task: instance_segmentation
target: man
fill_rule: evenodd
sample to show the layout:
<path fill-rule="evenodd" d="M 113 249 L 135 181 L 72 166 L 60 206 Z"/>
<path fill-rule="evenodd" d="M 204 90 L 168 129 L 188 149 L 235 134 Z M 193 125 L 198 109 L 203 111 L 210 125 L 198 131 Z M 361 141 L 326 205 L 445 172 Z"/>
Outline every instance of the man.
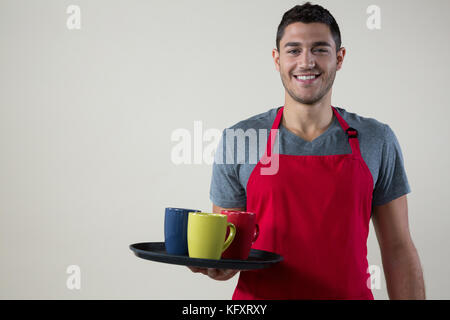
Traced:
<path fill-rule="evenodd" d="M 276 68 L 279 72 L 285 89 L 285 103 L 283 107 L 273 109 L 240 122 L 230 128 L 246 130 L 272 129 L 263 155 L 256 164 L 246 160 L 251 157 L 247 149 L 244 163 L 222 163 L 218 156 L 214 164 L 210 196 L 213 203 L 213 212 L 219 213 L 224 209 L 255 211 L 261 233 L 253 248 L 276 252 L 284 257 L 284 261 L 268 269 L 241 272 L 233 299 L 373 299 L 369 278 L 367 256 L 367 239 L 371 217 L 380 247 L 388 291 L 390 299 L 425 299 L 424 283 L 420 262 L 409 232 L 407 200 L 406 195 L 410 190 L 404 167 L 401 150 L 393 131 L 387 125 L 331 105 L 332 87 L 337 70 L 341 69 L 346 51 L 342 46 L 339 28 L 333 16 L 323 7 L 307 3 L 294 7 L 285 13 L 278 28 L 276 48 L 272 53 Z M 231 270 L 191 268 L 192 272 L 200 272 L 216 280 L 228 280 L 239 271 Z M 262 170 L 266 163 L 277 160 L 274 174 L 264 174 Z M 230 140 L 224 135 L 219 148 L 227 147 Z M 259 148 L 266 143 L 258 141 Z M 240 151 L 232 145 L 233 151 Z"/>

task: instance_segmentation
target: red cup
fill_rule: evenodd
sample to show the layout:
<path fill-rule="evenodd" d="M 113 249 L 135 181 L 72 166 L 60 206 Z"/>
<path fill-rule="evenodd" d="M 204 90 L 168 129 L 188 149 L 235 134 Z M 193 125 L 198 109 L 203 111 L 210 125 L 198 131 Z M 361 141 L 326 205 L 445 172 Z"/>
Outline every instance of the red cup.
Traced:
<path fill-rule="evenodd" d="M 259 227 L 256 223 L 256 216 L 253 212 L 236 211 L 226 210 L 222 210 L 221 213 L 227 215 L 227 221 L 233 223 L 236 228 L 236 234 L 234 239 L 230 246 L 224 252 L 222 255 L 222 258 L 229 259 L 233 259 L 246 260 L 249 256 L 252 244 L 257 240 L 259 233 Z"/>

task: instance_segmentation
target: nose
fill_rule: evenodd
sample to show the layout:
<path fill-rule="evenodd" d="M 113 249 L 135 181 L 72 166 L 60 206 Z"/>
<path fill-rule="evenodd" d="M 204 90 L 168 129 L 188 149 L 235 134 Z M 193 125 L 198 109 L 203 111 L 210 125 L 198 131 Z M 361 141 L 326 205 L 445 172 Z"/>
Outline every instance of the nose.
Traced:
<path fill-rule="evenodd" d="M 315 67 L 315 62 L 313 54 L 308 50 L 304 50 L 299 56 L 298 64 L 301 69 L 307 69 L 305 70 L 311 69 Z"/>

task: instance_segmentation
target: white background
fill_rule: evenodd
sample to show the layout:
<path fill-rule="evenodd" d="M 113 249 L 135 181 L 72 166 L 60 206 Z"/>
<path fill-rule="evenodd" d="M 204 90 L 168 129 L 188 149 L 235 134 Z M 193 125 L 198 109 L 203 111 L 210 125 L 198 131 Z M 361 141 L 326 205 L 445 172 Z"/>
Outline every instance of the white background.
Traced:
<path fill-rule="evenodd" d="M 105 1 L 34 1 L 0 0 L 0 299 L 230 299 L 238 277 L 225 282 L 218 282 L 179 266 L 151 262 L 136 258 L 127 246 L 132 243 L 147 241 L 163 241 L 163 209 L 168 206 L 212 210 L 209 195 L 211 164 L 174 165 L 171 160 L 171 132 L 182 127 L 193 133 L 194 121 L 202 121 L 203 129 L 215 128 L 221 130 L 239 121 L 284 104 L 284 89 L 271 57 L 278 25 L 284 12 L 300 2 L 292 1 Z M 401 145 L 412 193 L 408 195 L 410 229 L 423 266 L 428 299 L 448 299 L 450 254 L 448 249 L 450 218 L 448 210 L 449 178 L 448 79 L 450 46 L 448 40 L 450 2 L 444 0 L 424 1 L 346 1 L 315 1 L 328 9 L 338 21 L 347 53 L 342 70 L 338 72 L 333 90 L 333 104 L 366 117 L 372 117 L 391 126 Z M 70 264 L 81 267 L 81 290 L 68 290 L 66 269 Z M 81 30 L 69 30 L 66 25 L 68 6 L 73 4 L 81 8 Z M 372 226 L 368 243 L 368 264 L 382 266 L 378 245 Z M 368 5 L 381 7 L 381 30 L 369 30 L 366 25 Z M 388 299 L 384 277 L 380 289 L 372 291 L 376 299 Z"/>

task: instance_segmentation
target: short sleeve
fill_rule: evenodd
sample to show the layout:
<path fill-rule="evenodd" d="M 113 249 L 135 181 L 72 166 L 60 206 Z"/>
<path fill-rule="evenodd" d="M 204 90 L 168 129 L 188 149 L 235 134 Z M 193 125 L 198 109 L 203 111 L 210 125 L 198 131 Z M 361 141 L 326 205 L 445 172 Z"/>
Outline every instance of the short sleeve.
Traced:
<path fill-rule="evenodd" d="M 214 204 L 223 208 L 238 208 L 246 206 L 246 192 L 239 179 L 237 172 L 237 166 L 234 161 L 233 164 L 227 164 L 224 143 L 224 132 L 216 150 L 214 162 L 212 168 L 212 175 L 210 189 L 210 199 Z"/>
<path fill-rule="evenodd" d="M 385 139 L 382 150 L 381 163 L 378 178 L 374 190 L 372 203 L 377 206 L 385 204 L 399 197 L 411 192 L 411 191 L 404 166 L 404 162 L 402 152 L 398 141 L 392 129 L 387 125 L 385 125 Z"/>

